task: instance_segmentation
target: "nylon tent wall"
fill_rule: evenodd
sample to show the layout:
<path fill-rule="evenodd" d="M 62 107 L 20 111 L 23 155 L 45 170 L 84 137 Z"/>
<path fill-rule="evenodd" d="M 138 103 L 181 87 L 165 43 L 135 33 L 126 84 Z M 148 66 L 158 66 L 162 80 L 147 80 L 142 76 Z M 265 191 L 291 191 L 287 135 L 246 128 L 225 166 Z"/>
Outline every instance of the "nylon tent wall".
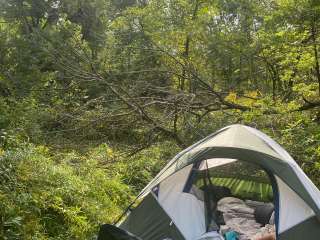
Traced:
<path fill-rule="evenodd" d="M 159 188 L 158 201 L 159 203 L 167 213 L 180 231 L 184 235 L 185 239 L 195 239 L 203 234 L 206 230 L 204 212 L 204 203 L 197 200 L 194 195 L 187 193 L 183 191 L 184 187 L 192 169 L 192 166 L 187 166 L 162 182 L 160 183 Z"/>

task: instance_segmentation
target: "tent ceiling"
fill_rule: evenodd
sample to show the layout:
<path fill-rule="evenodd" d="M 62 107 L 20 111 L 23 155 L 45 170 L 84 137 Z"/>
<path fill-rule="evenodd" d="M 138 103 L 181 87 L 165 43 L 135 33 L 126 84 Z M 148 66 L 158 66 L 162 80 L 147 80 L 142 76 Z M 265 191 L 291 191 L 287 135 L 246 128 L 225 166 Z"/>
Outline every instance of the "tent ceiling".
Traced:
<path fill-rule="evenodd" d="M 221 166 L 232 163 L 237 161 L 237 159 L 219 158 L 211 158 L 213 159 L 208 159 L 201 162 L 199 169 L 200 170 L 206 170 L 208 168 L 212 168 L 216 167 Z"/>

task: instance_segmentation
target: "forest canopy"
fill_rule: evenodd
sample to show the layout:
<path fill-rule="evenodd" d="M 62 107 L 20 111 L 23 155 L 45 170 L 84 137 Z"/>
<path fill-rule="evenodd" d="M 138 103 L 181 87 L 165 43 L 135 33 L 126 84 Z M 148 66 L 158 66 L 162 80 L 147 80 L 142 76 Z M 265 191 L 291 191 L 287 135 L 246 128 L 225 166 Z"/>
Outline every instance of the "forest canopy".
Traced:
<path fill-rule="evenodd" d="M 320 68 L 319 64 L 320 22 L 320 2 L 315 0 L 77 0 L 0 0 L 0 239 L 95 239 L 99 224 L 114 221 L 134 197 L 171 157 L 184 148 L 220 128 L 230 124 L 241 123 L 260 129 L 283 145 L 318 187 L 320 186 Z"/>

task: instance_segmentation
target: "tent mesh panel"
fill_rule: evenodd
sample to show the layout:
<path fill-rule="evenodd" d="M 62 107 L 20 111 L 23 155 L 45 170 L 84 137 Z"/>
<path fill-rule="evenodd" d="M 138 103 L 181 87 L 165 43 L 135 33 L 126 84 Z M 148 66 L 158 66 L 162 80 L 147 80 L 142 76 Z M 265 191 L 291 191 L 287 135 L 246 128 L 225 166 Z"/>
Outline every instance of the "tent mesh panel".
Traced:
<path fill-rule="evenodd" d="M 229 188 L 233 196 L 243 199 L 249 199 L 258 201 L 269 202 L 273 200 L 273 192 L 270 180 L 268 176 L 265 171 L 258 166 L 253 164 L 238 160 L 238 161 L 221 166 L 215 167 L 210 169 L 210 174 L 212 182 L 215 186 L 221 186 Z M 198 178 L 196 185 L 201 188 L 203 187 L 203 174 L 201 173 Z"/>

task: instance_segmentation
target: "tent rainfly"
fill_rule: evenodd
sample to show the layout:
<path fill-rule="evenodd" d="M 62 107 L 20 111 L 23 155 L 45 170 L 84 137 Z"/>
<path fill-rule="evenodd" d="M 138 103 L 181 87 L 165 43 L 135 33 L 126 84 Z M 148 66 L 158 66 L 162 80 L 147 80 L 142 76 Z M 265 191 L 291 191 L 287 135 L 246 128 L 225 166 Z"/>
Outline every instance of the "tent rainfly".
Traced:
<path fill-rule="evenodd" d="M 206 215 L 206 204 L 191 193 L 191 187 L 198 175 L 209 169 L 212 175 L 217 177 L 212 179 L 217 184 L 227 180 L 220 177 L 224 174 L 223 169 L 227 169 L 227 173 L 232 175 L 233 170 L 235 176 L 240 176 L 232 166 L 238 162 L 248 164 L 264 171 L 270 182 L 270 188 L 257 180 L 256 186 L 258 197 L 265 199 L 271 196 L 275 209 L 275 218 L 276 240 L 320 239 L 320 192 L 288 153 L 272 139 L 263 133 L 253 128 L 242 125 L 231 125 L 212 134 L 181 152 L 170 161 L 163 169 L 142 191 L 137 198 L 135 209 L 128 210 L 123 220 L 117 226 L 134 234 L 144 240 L 162 240 L 166 239 L 179 240 L 220 239 L 215 237 L 215 232 L 208 232 L 208 221 Z M 239 180 L 234 179 L 230 181 L 235 189 L 239 189 L 239 185 L 244 186 L 253 179 L 253 175 L 247 174 L 247 179 L 243 178 Z M 240 174 L 246 175 L 246 168 Z"/>

